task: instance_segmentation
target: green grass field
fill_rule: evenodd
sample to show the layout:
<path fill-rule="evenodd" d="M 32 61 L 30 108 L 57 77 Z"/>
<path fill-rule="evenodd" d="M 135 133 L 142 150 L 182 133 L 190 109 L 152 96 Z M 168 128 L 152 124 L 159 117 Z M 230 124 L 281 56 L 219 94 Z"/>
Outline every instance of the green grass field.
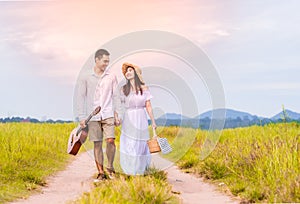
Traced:
<path fill-rule="evenodd" d="M 117 174 L 116 179 L 110 180 L 106 180 L 102 182 L 96 184 L 96 187 L 90 192 L 85 194 L 78 200 L 73 203 L 80 204 L 102 203 L 105 204 L 117 204 L 121 203 L 128 204 L 179 204 L 180 202 L 177 196 L 174 196 L 171 191 L 171 186 L 166 182 L 167 177 L 165 172 L 154 169 L 150 169 L 148 172 L 148 175 L 142 176 L 128 176 L 121 174 Z"/>
<path fill-rule="evenodd" d="M 0 123 L 0 199 L 0 203 L 7 201 L 11 201 L 17 198 L 26 197 L 29 195 L 30 191 L 37 189 L 39 185 L 44 185 L 46 176 L 64 168 L 70 156 L 66 152 L 67 139 L 69 136 L 70 132 L 75 126 L 75 124 L 43 124 L 21 123 L 10 123 L 4 124 Z"/>
<path fill-rule="evenodd" d="M 223 190 L 230 190 L 234 195 L 238 196 L 247 201 L 254 202 L 300 202 L 300 125 L 295 123 L 286 124 L 271 124 L 263 127 L 257 126 L 224 130 L 219 142 L 213 152 L 204 160 L 199 160 L 199 149 L 203 143 L 205 136 L 205 131 L 197 130 L 193 130 L 196 138 L 192 148 L 188 152 L 178 163 L 179 166 L 187 171 L 200 175 L 217 183 L 224 183 L 222 186 Z"/>
<path fill-rule="evenodd" d="M 257 126 L 223 130 L 220 140 L 213 152 L 205 160 L 200 160 L 200 149 L 208 132 L 197 129 L 173 127 L 161 127 L 157 129 L 158 134 L 169 139 L 172 143 L 174 151 L 165 157 L 175 161 L 180 159 L 177 163 L 182 169 L 202 176 L 217 184 L 222 183 L 220 188 L 225 191 L 229 190 L 235 195 L 246 201 L 255 202 L 300 202 L 300 125 L 295 123 L 282 123 L 263 126 Z M 45 185 L 45 178 L 57 171 L 62 169 L 74 158 L 66 153 L 66 145 L 70 132 L 77 124 L 60 124 L 0 123 L 0 203 L 28 196 L 31 192 L 37 190 L 40 186 Z M 107 203 L 116 203 L 120 200 L 124 203 L 179 203 L 178 199 L 171 193 L 171 187 L 166 182 L 164 173 L 153 170 L 153 174 L 143 176 L 129 177 L 119 174 L 116 180 L 106 181 L 96 186 L 93 191 L 82 196 L 76 203 L 96 203 L 100 200 Z M 116 128 L 117 139 L 120 134 L 120 129 Z M 87 142 L 86 147 L 93 147 Z"/>
<path fill-rule="evenodd" d="M 8 202 L 20 198 L 28 197 L 31 192 L 38 191 L 40 187 L 46 184 L 46 177 L 57 171 L 62 170 L 74 157 L 66 153 L 67 147 L 67 142 L 71 131 L 77 124 L 43 124 L 21 123 L 8 123 L 4 124 L 0 123 L 0 203 Z M 112 194 L 110 196 L 105 196 L 106 201 L 101 198 L 102 203 L 112 203 L 121 199 L 122 203 L 178 203 L 178 198 L 171 194 L 171 187 L 167 184 L 165 172 L 158 172 L 153 169 L 153 174 L 149 175 L 129 178 L 119 175 L 119 179 L 112 181 L 107 181 L 98 186 L 89 194 L 83 195 L 83 198 L 78 203 L 98 203 L 93 196 L 98 196 L 99 190 L 102 195 Z M 81 152 L 93 147 L 93 144 L 87 140 L 83 147 L 79 150 Z M 120 128 L 116 128 L 116 135 L 120 136 Z M 116 143 L 118 146 L 119 140 L 117 136 Z M 118 157 L 116 154 L 116 163 L 118 163 Z M 124 195 L 122 199 L 121 198 L 118 194 Z M 101 185 L 105 185 L 105 188 L 101 188 Z M 115 166 L 119 169 L 119 164 Z"/>

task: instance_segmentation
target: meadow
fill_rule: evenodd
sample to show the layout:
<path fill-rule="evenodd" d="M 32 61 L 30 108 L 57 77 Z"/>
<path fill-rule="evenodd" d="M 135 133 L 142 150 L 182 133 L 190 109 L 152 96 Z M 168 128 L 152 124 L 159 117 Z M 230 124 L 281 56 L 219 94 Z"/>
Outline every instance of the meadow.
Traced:
<path fill-rule="evenodd" d="M 221 137 L 214 151 L 206 158 L 202 160 L 199 159 L 199 151 L 208 132 L 197 129 L 189 129 L 189 133 L 197 136 L 192 146 L 180 161 L 177 162 L 178 166 L 185 171 L 199 175 L 218 185 L 221 190 L 229 192 L 247 202 L 264 202 L 268 203 L 289 202 L 300 202 L 300 125 L 296 123 L 283 123 L 279 124 L 271 124 L 264 126 L 255 126 L 243 128 L 229 129 L 223 130 Z M 172 138 L 176 128 L 167 130 L 167 135 Z"/>
<path fill-rule="evenodd" d="M 94 189 L 90 192 L 84 194 L 81 198 L 76 201 L 70 203 L 79 204 L 86 204 L 99 203 L 108 204 L 115 203 L 134 204 L 132 203 L 141 204 L 179 204 L 180 202 L 179 198 L 172 194 L 172 188 L 167 182 L 167 176 L 165 172 L 153 168 L 148 170 L 147 174 L 143 176 L 128 176 L 123 174 L 117 173 L 115 179 L 111 180 L 105 180 L 104 182 L 96 183 Z"/>
<path fill-rule="evenodd" d="M 177 165 L 185 171 L 204 177 L 209 182 L 215 183 L 221 190 L 239 197 L 246 202 L 300 202 L 300 125 L 296 123 L 282 123 L 223 130 L 220 139 L 213 152 L 204 159 L 200 159 L 199 154 L 208 132 L 203 130 L 197 129 L 174 127 L 159 127 L 157 131 L 159 135 L 167 137 L 172 144 L 174 151 L 165 157 L 171 160 L 177 161 Z M 74 158 L 66 153 L 66 143 L 70 132 L 77 124 L 64 124 L 0 123 L 0 203 L 28 196 L 31 192 L 36 191 L 45 184 L 45 178 L 53 173 L 62 169 Z M 89 193 L 84 194 L 76 203 L 96 203 L 100 200 L 113 204 L 119 200 L 123 203 L 179 203 L 178 199 L 172 194 L 170 185 L 166 181 L 166 176 L 164 172 L 153 169 L 147 176 L 127 177 L 119 173 L 116 180 L 108 180 L 99 184 Z M 117 137 L 121 134 L 118 127 L 116 131 Z"/>
<path fill-rule="evenodd" d="M 63 170 L 75 157 L 67 154 L 67 143 L 70 132 L 76 125 L 75 123 L 57 124 L 12 123 L 0 123 L 0 203 L 12 201 L 16 199 L 28 197 L 31 193 L 39 191 L 40 187 L 46 185 L 46 177 L 60 170 Z M 118 174 L 118 179 L 115 181 L 106 181 L 98 186 L 89 194 L 84 194 L 80 203 L 86 203 L 87 198 L 89 203 L 97 203 L 98 193 L 92 193 L 98 191 L 102 192 L 101 195 L 105 195 L 106 201 L 101 198 L 102 202 L 111 203 L 118 200 L 124 203 L 132 202 L 141 203 L 179 203 L 178 198 L 171 193 L 171 187 L 166 181 L 166 176 L 164 172 L 152 169 L 150 175 L 128 178 Z M 93 146 L 88 140 L 79 153 L 85 151 Z M 116 127 L 116 135 L 120 135 L 120 129 Z M 124 197 L 120 200 L 119 194 Z M 119 137 L 116 142 L 118 146 Z M 106 186 L 101 189 L 101 185 Z M 96 199 L 92 197 L 96 195 Z"/>
<path fill-rule="evenodd" d="M 75 126 L 75 124 L 45 124 L 23 123 L 0 123 L 0 203 L 11 201 L 17 198 L 27 197 L 31 191 L 38 190 L 39 186 L 46 185 L 45 178 L 58 170 L 62 170 L 68 163 L 70 156 L 66 152 L 66 142 L 70 132 Z"/>

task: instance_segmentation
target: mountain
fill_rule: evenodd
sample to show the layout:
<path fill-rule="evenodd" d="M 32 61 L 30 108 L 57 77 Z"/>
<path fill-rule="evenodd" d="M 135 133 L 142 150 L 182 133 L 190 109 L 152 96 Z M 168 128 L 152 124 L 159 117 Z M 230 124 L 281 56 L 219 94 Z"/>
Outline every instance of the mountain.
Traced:
<path fill-rule="evenodd" d="M 226 128 L 243 127 L 252 125 L 257 124 L 259 125 L 266 124 L 273 122 L 282 122 L 283 116 L 283 111 L 277 114 L 270 118 L 265 118 L 250 114 L 246 112 L 238 111 L 231 109 L 216 109 L 215 111 L 216 115 L 213 119 L 220 119 L 225 111 L 226 113 L 225 129 Z M 197 128 L 200 127 L 204 129 L 209 129 L 211 121 L 212 111 L 208 111 L 196 116 L 198 117 L 191 118 L 175 113 L 167 113 L 163 115 L 156 119 L 157 125 L 166 126 L 174 125 L 179 126 L 184 126 L 193 127 Z M 73 121 L 56 120 L 56 121 L 50 119 L 46 121 L 40 121 L 36 119 L 27 117 L 28 118 L 15 117 L 10 118 L 0 118 L 0 123 L 15 122 L 21 122 L 44 123 L 68 123 Z M 287 115 L 288 121 L 296 120 L 300 122 L 300 113 L 285 109 Z M 221 116 L 218 118 L 219 114 Z"/>
<path fill-rule="evenodd" d="M 216 116 L 213 118 L 220 119 L 225 111 L 226 115 L 226 119 L 237 119 L 239 117 L 241 119 L 249 118 L 247 119 L 252 120 L 259 117 L 255 116 L 257 115 L 252 115 L 246 112 L 238 111 L 231 109 L 216 109 L 215 112 Z M 212 111 L 208 111 L 206 112 L 205 112 L 196 117 L 197 118 L 203 119 L 206 118 L 211 118 L 212 116 Z"/>
<path fill-rule="evenodd" d="M 285 111 L 287 115 L 287 118 L 294 120 L 300 120 L 300 114 L 287 109 Z M 283 119 L 283 111 L 277 114 L 270 118 L 273 120 Z"/>
<path fill-rule="evenodd" d="M 228 128 L 245 127 L 253 125 L 263 125 L 271 123 L 282 122 L 282 113 L 280 113 L 271 118 L 259 117 L 246 112 L 238 111 L 231 109 L 215 109 L 214 112 L 214 119 L 216 123 L 226 114 L 225 122 L 223 128 Z M 171 113 L 167 113 L 160 117 L 156 119 L 156 124 L 160 126 L 179 126 L 196 128 L 207 129 L 211 129 L 211 119 L 213 111 L 212 110 L 203 113 L 194 118 L 190 118 L 180 115 L 182 114 Z M 286 121 L 298 120 L 300 123 L 300 114 L 289 110 L 286 110 L 289 120 Z"/>
<path fill-rule="evenodd" d="M 167 120 L 178 120 L 191 119 L 187 117 L 180 114 L 172 113 L 167 113 L 163 115 L 158 118 L 158 119 Z"/>
<path fill-rule="evenodd" d="M 235 119 L 239 118 L 243 120 L 251 120 L 258 119 L 262 120 L 267 118 L 257 116 L 246 112 L 234 110 L 232 109 L 216 109 L 215 112 L 215 119 L 220 119 L 225 111 L 226 115 L 226 119 Z M 211 110 L 201 114 L 196 117 L 192 118 L 187 117 L 180 114 L 174 113 L 167 113 L 159 117 L 158 119 L 163 120 L 181 120 L 200 119 L 198 118 L 203 119 L 207 118 L 211 119 L 212 115 L 212 110 Z M 289 119 L 296 120 L 300 120 L 300 113 L 294 112 L 290 110 L 286 109 L 286 112 Z M 275 120 L 282 119 L 283 117 L 283 113 L 281 112 L 268 119 Z"/>

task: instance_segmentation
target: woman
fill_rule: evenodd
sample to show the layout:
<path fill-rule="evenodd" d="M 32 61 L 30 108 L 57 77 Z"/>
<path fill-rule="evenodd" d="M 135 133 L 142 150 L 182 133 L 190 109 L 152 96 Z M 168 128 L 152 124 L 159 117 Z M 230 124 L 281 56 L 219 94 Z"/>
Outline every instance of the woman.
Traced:
<path fill-rule="evenodd" d="M 148 122 L 146 110 L 152 122 L 152 127 L 156 128 L 155 122 L 150 101 L 152 97 L 142 78 L 141 74 L 141 70 L 138 66 L 128 63 L 124 63 L 122 67 L 122 71 L 126 79 L 126 84 L 122 87 L 121 94 L 121 102 L 125 109 L 122 125 L 122 130 L 120 140 L 120 160 L 121 166 L 125 174 L 132 175 L 143 175 L 145 171 L 150 165 L 151 157 L 147 143 L 149 139 Z"/>

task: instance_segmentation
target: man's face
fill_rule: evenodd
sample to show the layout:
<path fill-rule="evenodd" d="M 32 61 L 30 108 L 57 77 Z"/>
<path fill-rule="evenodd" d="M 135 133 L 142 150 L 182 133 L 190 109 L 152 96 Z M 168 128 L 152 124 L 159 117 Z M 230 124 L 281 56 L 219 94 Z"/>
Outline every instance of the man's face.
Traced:
<path fill-rule="evenodd" d="M 105 70 L 109 64 L 110 60 L 108 55 L 103 55 L 101 59 L 97 58 L 96 59 L 96 66 L 103 71 L 105 71 Z"/>

